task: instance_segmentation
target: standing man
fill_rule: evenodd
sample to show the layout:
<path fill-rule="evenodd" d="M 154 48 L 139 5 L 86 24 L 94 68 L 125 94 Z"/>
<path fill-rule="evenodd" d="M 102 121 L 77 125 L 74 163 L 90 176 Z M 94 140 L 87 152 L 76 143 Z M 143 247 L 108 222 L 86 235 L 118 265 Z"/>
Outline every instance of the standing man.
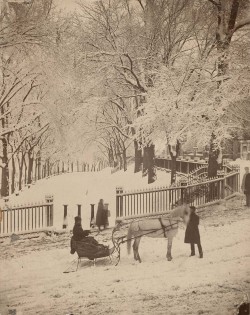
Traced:
<path fill-rule="evenodd" d="M 246 196 L 246 206 L 249 207 L 250 207 L 250 178 L 249 167 L 245 167 L 245 173 L 243 177 L 242 184 L 241 188 L 244 193 Z"/>
<path fill-rule="evenodd" d="M 186 243 L 190 243 L 191 247 L 191 255 L 189 256 L 194 256 L 195 254 L 195 244 L 197 244 L 198 249 L 200 258 L 203 258 L 203 253 L 200 238 L 199 227 L 198 229 L 199 221 L 199 216 L 195 213 L 196 209 L 194 206 L 190 206 L 190 216 L 185 233 L 185 237 L 184 242 Z"/>

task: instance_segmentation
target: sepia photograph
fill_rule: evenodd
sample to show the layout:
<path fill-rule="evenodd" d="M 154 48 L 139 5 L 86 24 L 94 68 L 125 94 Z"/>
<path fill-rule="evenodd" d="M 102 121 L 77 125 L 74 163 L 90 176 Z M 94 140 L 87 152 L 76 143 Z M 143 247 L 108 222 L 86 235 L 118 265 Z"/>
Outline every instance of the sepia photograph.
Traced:
<path fill-rule="evenodd" d="M 250 315 L 250 0 L 0 0 L 0 315 L 246 315 Z"/>

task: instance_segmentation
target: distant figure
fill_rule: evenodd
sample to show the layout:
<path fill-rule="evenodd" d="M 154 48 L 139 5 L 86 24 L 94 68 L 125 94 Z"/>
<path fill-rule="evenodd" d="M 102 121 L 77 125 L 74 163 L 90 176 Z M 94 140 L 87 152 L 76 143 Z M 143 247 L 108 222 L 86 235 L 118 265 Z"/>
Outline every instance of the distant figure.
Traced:
<path fill-rule="evenodd" d="M 99 204 L 98 202 L 98 207 L 96 217 L 96 225 L 98 228 L 100 232 L 101 225 L 102 226 L 103 226 L 105 230 L 107 219 L 106 217 L 107 213 L 108 212 L 106 212 L 104 207 L 104 203 L 103 199 L 100 199 Z"/>
<path fill-rule="evenodd" d="M 203 258 L 203 253 L 200 240 L 200 235 L 198 226 L 199 224 L 199 216 L 195 213 L 196 209 L 194 206 L 190 206 L 190 211 L 191 211 L 188 225 L 187 226 L 185 234 L 185 238 L 184 242 L 186 243 L 190 243 L 191 247 L 191 255 L 189 256 L 194 256 L 195 254 L 195 244 L 197 244 L 199 252 L 200 258 Z"/>
<path fill-rule="evenodd" d="M 249 207 L 250 207 L 250 178 L 249 167 L 245 167 L 245 173 L 243 177 L 242 184 L 241 188 L 244 193 L 246 196 L 246 206 Z"/>

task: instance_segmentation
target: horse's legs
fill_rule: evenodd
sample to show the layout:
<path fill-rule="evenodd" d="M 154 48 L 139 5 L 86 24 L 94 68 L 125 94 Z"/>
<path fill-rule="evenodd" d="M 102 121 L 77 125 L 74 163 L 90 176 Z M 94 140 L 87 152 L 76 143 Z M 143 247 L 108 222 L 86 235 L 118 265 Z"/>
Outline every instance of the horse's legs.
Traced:
<path fill-rule="evenodd" d="M 167 254 L 166 256 L 168 261 L 171 261 L 172 259 L 171 251 L 173 238 L 170 236 L 168 238 Z"/>
<path fill-rule="evenodd" d="M 139 261 L 141 264 L 141 259 L 139 255 L 139 252 L 138 251 L 141 238 L 142 237 L 137 237 L 134 242 L 133 247 L 134 255 L 134 259 Z"/>
<path fill-rule="evenodd" d="M 137 260 L 136 247 L 136 243 L 135 245 L 136 241 L 134 239 L 133 247 L 134 259 Z"/>

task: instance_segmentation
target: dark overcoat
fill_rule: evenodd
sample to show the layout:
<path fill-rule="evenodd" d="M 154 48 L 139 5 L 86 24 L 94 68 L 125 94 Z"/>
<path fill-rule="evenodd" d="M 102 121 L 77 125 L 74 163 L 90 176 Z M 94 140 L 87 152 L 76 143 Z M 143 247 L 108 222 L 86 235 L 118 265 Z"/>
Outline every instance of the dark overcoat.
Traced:
<path fill-rule="evenodd" d="M 193 213 L 190 215 L 190 219 L 186 229 L 184 242 L 186 243 L 190 243 L 199 244 L 200 242 L 200 235 L 198 226 L 199 224 L 199 217 L 197 214 Z"/>
<path fill-rule="evenodd" d="M 73 237 L 75 241 L 79 241 L 83 239 L 85 237 L 89 235 L 90 231 L 86 230 L 83 230 L 83 229 L 80 223 L 76 223 L 74 226 L 73 231 Z"/>
<path fill-rule="evenodd" d="M 244 192 L 246 195 L 250 194 L 250 173 L 247 173 L 245 179 L 245 183 Z"/>
<path fill-rule="evenodd" d="M 98 207 L 96 217 L 96 226 L 100 227 L 101 226 L 105 226 L 106 222 L 106 211 L 104 210 L 104 206 L 103 204 L 99 202 L 98 205 Z"/>

